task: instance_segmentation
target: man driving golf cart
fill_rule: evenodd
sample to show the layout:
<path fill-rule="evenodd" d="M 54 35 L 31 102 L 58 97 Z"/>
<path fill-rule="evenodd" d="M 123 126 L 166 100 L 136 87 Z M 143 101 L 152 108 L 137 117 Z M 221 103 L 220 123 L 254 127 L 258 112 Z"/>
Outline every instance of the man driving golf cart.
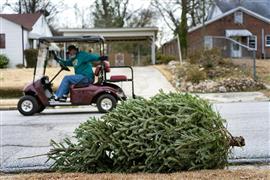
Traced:
<path fill-rule="evenodd" d="M 69 91 L 71 85 L 76 84 L 92 84 L 94 81 L 94 74 L 92 68 L 91 62 L 98 61 L 103 58 L 98 55 L 99 54 L 88 53 L 84 51 L 79 51 L 76 47 L 75 45 L 70 45 L 68 48 L 68 55 L 67 60 L 62 60 L 61 58 L 57 57 L 55 53 L 54 52 L 54 57 L 58 62 L 63 64 L 66 66 L 73 66 L 75 71 L 75 75 L 66 75 L 63 79 L 58 89 L 55 93 L 52 99 L 56 101 L 65 102 L 67 98 Z"/>
<path fill-rule="evenodd" d="M 28 84 L 23 90 L 23 95 L 18 102 L 17 106 L 18 110 L 22 115 L 28 116 L 42 112 L 46 107 L 67 106 L 86 106 L 93 105 L 97 107 L 98 111 L 103 113 L 110 111 L 116 107 L 118 101 L 122 101 L 128 99 L 121 87 L 114 83 L 127 81 L 131 82 L 132 97 L 135 98 L 134 90 L 133 71 L 132 67 L 128 66 L 114 67 L 109 64 L 107 55 L 105 57 L 105 39 L 101 36 L 73 36 L 65 37 L 61 36 L 55 37 L 45 37 L 39 38 L 38 55 L 36 64 L 33 75 L 33 81 Z M 81 43 L 94 44 L 99 46 L 100 51 L 99 55 L 89 53 L 82 51 L 78 51 L 74 45 L 68 47 L 69 53 L 66 60 L 59 58 L 54 54 L 55 58 L 61 67 L 57 73 L 53 77 L 49 77 L 46 70 L 48 64 L 50 52 L 54 52 L 52 45 L 55 43 L 74 43 L 78 44 Z M 73 66 L 75 70 L 75 75 L 65 76 L 59 88 L 56 92 L 54 98 L 52 98 L 54 94 L 53 91 L 53 82 L 62 71 L 71 71 L 67 66 Z M 120 68 L 128 68 L 130 71 L 130 75 L 129 79 L 126 75 L 109 75 L 111 68 L 119 69 Z M 100 64 L 95 69 L 95 73 L 93 74 L 91 62 L 98 60 Z M 70 99 L 65 102 L 62 102 L 58 100 L 64 100 L 68 93 L 70 93 Z M 94 82 L 94 76 L 96 77 L 96 81 Z"/>

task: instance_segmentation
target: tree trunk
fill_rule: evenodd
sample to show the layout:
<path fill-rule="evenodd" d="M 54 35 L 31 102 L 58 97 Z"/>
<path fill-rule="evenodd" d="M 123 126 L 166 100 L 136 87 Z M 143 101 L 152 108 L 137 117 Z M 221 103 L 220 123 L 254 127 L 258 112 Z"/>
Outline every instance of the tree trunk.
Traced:
<path fill-rule="evenodd" d="M 186 57 L 187 53 L 187 36 L 188 28 L 187 21 L 188 5 L 187 0 L 181 0 L 182 4 L 182 8 L 181 19 L 179 30 L 179 35 L 181 47 L 181 51 L 184 58 Z"/>

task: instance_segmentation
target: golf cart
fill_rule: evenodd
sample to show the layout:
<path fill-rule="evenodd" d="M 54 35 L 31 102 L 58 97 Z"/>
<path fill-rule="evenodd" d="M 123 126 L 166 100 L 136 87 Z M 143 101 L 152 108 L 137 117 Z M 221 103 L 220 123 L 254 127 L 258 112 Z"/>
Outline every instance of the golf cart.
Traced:
<path fill-rule="evenodd" d="M 49 99 L 53 96 L 52 83 L 57 76 L 63 71 L 71 71 L 68 67 L 61 63 L 59 63 L 61 68 L 52 79 L 45 75 L 50 53 L 52 53 L 51 48 L 52 45 L 56 46 L 55 43 L 64 43 L 65 45 L 68 43 L 98 43 L 100 50 L 100 56 L 106 57 L 104 47 L 104 38 L 101 36 L 86 36 L 66 37 L 60 36 L 58 37 L 49 37 L 39 38 L 39 48 L 37 61 L 34 72 L 33 82 L 26 86 L 23 91 L 24 95 L 18 102 L 17 107 L 21 114 L 27 116 L 42 112 L 46 107 L 65 106 L 74 106 L 91 105 L 95 104 L 100 112 L 107 112 L 116 107 L 118 101 L 126 100 L 126 96 L 122 89 L 117 85 L 113 83 L 117 82 L 130 81 L 132 84 L 132 97 L 135 98 L 134 90 L 133 71 L 132 67 L 128 66 L 110 66 L 108 58 L 100 60 L 100 65 L 96 66 L 94 73 L 98 80 L 92 84 L 82 84 L 80 83 L 70 86 L 70 98 L 65 102 L 52 101 Z M 108 73 L 113 68 L 128 68 L 131 72 L 131 79 L 124 75 L 116 75 L 108 77 Z"/>

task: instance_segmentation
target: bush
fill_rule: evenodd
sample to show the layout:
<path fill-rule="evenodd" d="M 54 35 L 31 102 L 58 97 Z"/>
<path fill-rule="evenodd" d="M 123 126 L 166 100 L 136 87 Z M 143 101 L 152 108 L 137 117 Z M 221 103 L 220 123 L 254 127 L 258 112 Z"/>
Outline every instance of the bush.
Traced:
<path fill-rule="evenodd" d="M 24 65 L 22 64 L 17 64 L 16 67 L 17 68 L 19 69 L 24 68 Z"/>
<path fill-rule="evenodd" d="M 158 54 L 157 57 L 157 62 L 155 63 L 160 64 L 167 64 L 171 61 L 176 59 L 175 58 L 174 56 L 170 56 L 161 54 Z"/>
<path fill-rule="evenodd" d="M 0 54 L 0 68 L 6 68 L 9 62 L 9 58 L 5 55 L 4 54 Z"/>
<path fill-rule="evenodd" d="M 195 51 L 196 52 L 190 54 L 188 58 L 190 64 L 194 64 L 201 65 L 205 68 L 210 69 L 208 68 L 213 68 L 217 65 L 221 65 L 228 64 L 228 62 L 223 59 L 222 55 L 220 50 L 216 48 L 212 48 L 214 49 L 201 50 Z"/>
<path fill-rule="evenodd" d="M 199 50 L 195 51 L 191 53 L 189 53 L 188 58 L 187 58 L 189 63 L 192 64 L 200 64 L 200 60 L 202 55 L 203 50 Z"/>
<path fill-rule="evenodd" d="M 207 75 L 205 71 L 204 72 L 202 68 L 201 70 L 198 66 L 194 65 L 191 65 L 187 67 L 186 74 L 186 81 L 191 81 L 193 83 L 198 83 L 202 80 L 205 80 L 207 77 Z"/>
<path fill-rule="evenodd" d="M 52 141 L 53 147 L 48 154 L 50 160 L 54 160 L 52 167 L 54 170 L 97 173 L 98 172 L 172 172 L 185 170 L 223 168 L 226 164 L 229 151 L 229 135 L 223 125 L 224 121 L 219 114 L 212 110 L 211 105 L 206 101 L 192 95 L 175 93 L 165 94 L 162 92 L 149 100 L 141 99 L 128 100 L 124 102 L 111 112 L 106 114 L 99 119 L 92 117 L 86 122 L 81 124 L 75 131 L 76 142 L 72 143 L 70 139 L 65 139 L 63 144 Z"/>
<path fill-rule="evenodd" d="M 38 50 L 36 49 L 27 49 L 25 50 L 24 51 L 24 52 L 27 64 L 27 68 L 31 68 L 35 67 L 37 60 L 38 54 Z"/>

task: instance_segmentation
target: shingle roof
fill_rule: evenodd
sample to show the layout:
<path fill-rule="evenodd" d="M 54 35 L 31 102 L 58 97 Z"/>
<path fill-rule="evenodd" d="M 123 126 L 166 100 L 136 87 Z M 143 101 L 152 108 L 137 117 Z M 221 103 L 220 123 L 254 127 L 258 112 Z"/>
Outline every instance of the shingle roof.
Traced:
<path fill-rule="evenodd" d="M 235 8 L 241 6 L 260 15 L 269 19 L 270 19 L 270 13 L 269 9 L 270 5 L 270 1 L 268 0 L 216 0 L 216 4 L 220 9 L 223 13 Z"/>
<path fill-rule="evenodd" d="M 15 23 L 19 25 L 23 26 L 23 29 L 24 28 L 30 31 L 30 29 L 31 31 L 33 26 L 42 14 L 40 13 L 35 13 L 31 14 L 0 14 L 0 17 L 5 18 L 5 19 Z"/>

